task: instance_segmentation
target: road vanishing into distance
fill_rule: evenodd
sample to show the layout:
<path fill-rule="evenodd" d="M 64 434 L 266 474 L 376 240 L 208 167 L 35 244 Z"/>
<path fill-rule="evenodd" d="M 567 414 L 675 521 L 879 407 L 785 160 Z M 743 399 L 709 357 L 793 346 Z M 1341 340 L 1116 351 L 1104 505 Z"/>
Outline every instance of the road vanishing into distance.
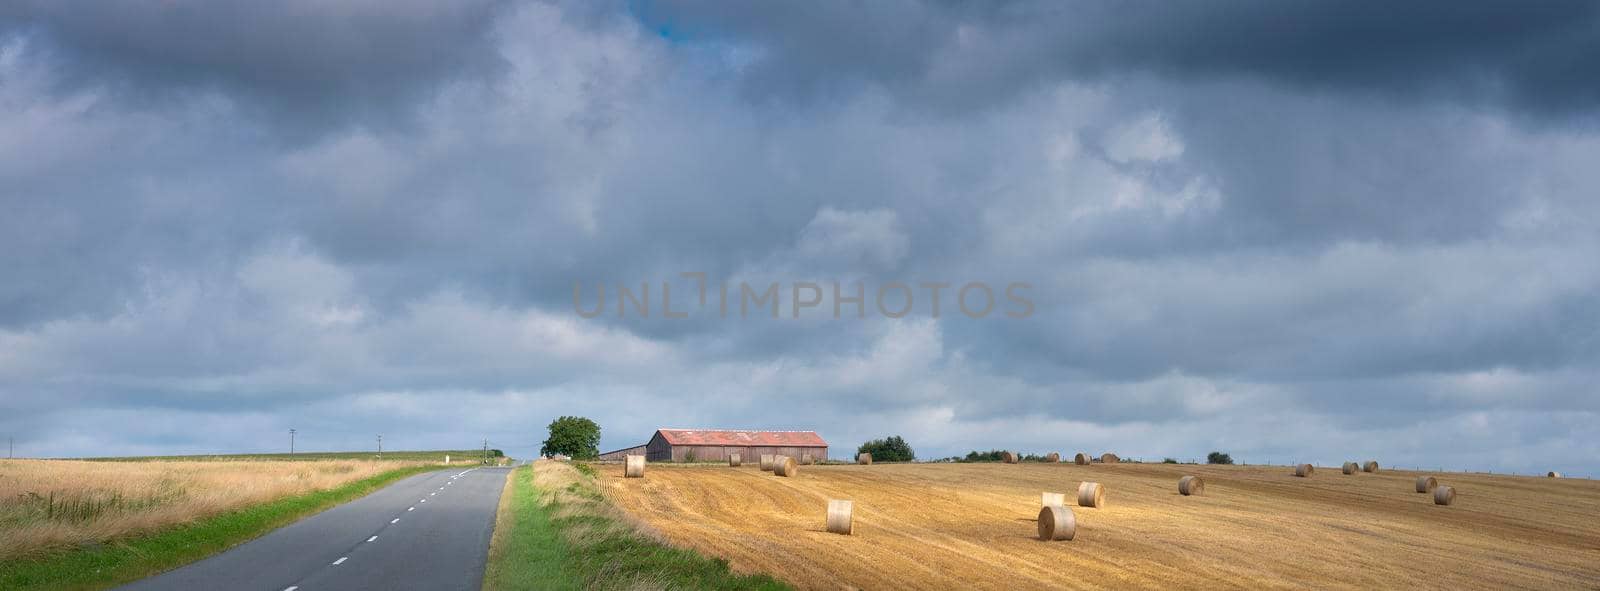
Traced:
<path fill-rule="evenodd" d="M 209 589 L 281 591 L 358 590 L 480 590 L 498 503 L 509 468 L 484 467 L 465 470 L 443 470 L 411 476 L 362 498 L 324 511 L 217 555 L 119 588 L 128 591 L 182 591 Z"/>

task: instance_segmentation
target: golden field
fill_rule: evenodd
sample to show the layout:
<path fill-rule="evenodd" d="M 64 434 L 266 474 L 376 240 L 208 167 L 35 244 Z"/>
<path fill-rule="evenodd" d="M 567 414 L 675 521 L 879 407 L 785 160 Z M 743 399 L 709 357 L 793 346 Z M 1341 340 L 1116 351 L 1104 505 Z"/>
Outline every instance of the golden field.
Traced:
<path fill-rule="evenodd" d="M 328 489 L 421 462 L 349 460 L 327 461 L 175 461 L 107 462 L 55 460 L 0 460 L 0 561 L 39 554 L 52 550 L 107 541 L 133 534 L 144 533 L 292 495 Z"/>
<path fill-rule="evenodd" d="M 1369 588 L 1539 589 L 1600 587 L 1600 481 L 1438 473 L 1439 483 L 1457 488 L 1454 506 L 1435 506 L 1431 495 L 1414 493 L 1415 472 L 1343 475 L 1338 468 L 1320 468 L 1309 478 L 1297 478 L 1289 467 L 1136 465 L 1023 464 L 923 464 L 802 466 L 797 477 L 783 478 L 748 467 L 650 465 L 644 479 L 623 479 L 621 465 L 601 466 L 602 489 L 620 509 L 673 543 L 727 559 L 737 570 L 766 572 L 804 589 L 1048 589 L 1145 587 L 1214 588 Z M 1041 492 L 1064 492 L 1078 522 L 1072 541 L 1040 542 L 1035 537 Z M 846 537 L 823 531 L 827 499 L 855 501 L 855 535 Z M 1107 488 L 1106 508 L 1075 507 L 1076 489 L 1080 481 L 1097 481 Z M 1176 482 L 1187 473 L 1205 478 L 1205 497 L 1179 496 Z"/>

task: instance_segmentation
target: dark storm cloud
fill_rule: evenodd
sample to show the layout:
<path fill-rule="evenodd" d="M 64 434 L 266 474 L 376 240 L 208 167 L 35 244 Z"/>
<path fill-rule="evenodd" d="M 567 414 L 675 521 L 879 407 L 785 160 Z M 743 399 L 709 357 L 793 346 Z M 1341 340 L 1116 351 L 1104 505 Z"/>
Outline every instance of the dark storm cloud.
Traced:
<path fill-rule="evenodd" d="M 438 3 L 410 1 L 289 2 L 116 0 L 96 4 L 92 9 L 59 2 L 24 0 L 0 6 L 0 31 L 27 36 L 29 57 L 54 62 L 63 74 L 58 83 L 68 90 L 91 86 L 116 87 L 138 102 L 162 102 L 187 93 L 218 92 L 241 104 L 283 117 L 298 130 L 350 122 L 385 123 L 406 115 L 413 102 L 447 81 L 493 74 L 500 66 L 488 31 L 505 3 L 500 0 L 472 0 Z"/>
<path fill-rule="evenodd" d="M 750 90 L 760 96 L 809 95 L 848 91 L 863 81 L 887 87 L 908 103 L 947 107 L 986 106 L 1057 79 L 1098 80 L 1145 72 L 1182 79 L 1251 78 L 1316 91 L 1381 93 L 1393 98 L 1502 103 L 1541 114 L 1588 112 L 1600 103 L 1600 82 L 1588 73 L 1600 70 L 1600 7 L 1582 1 L 1464 3 L 1440 1 L 1354 7 L 1339 1 L 1174 3 L 1146 1 L 1028 2 L 990 3 L 900 2 L 808 5 L 735 5 L 670 1 L 641 3 L 635 10 L 649 26 L 678 41 L 747 44 L 759 50 L 747 76 Z"/>

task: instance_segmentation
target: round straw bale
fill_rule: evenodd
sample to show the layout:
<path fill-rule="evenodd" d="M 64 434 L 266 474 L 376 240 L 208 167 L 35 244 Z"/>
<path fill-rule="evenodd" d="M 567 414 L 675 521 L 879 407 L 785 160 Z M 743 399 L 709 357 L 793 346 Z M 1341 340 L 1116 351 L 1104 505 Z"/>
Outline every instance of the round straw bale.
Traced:
<path fill-rule="evenodd" d="M 1294 475 L 1298 477 L 1309 477 L 1314 471 L 1314 466 L 1308 463 L 1298 465 L 1295 470 Z"/>
<path fill-rule="evenodd" d="M 1547 478 L 1560 478 L 1562 477 L 1561 473 L 1553 471 L 1547 473 Z"/>
<path fill-rule="evenodd" d="M 1101 462 L 1104 464 L 1115 464 L 1120 462 L 1120 458 L 1116 454 L 1107 452 L 1101 456 Z"/>
<path fill-rule="evenodd" d="M 1016 453 L 1009 451 L 1005 451 L 1001 453 L 1001 458 L 1003 462 L 1009 464 L 1013 464 L 1018 463 L 1018 456 Z"/>
<path fill-rule="evenodd" d="M 625 478 L 640 478 L 644 477 L 645 465 L 645 456 L 641 455 L 625 455 Z"/>
<path fill-rule="evenodd" d="M 1041 495 L 1041 506 L 1064 506 L 1065 500 L 1065 493 L 1043 492 Z"/>
<path fill-rule="evenodd" d="M 775 455 L 771 454 L 760 454 L 759 459 L 760 469 L 763 471 L 774 471 Z"/>
<path fill-rule="evenodd" d="M 778 456 L 775 460 L 774 473 L 778 476 L 791 477 L 796 475 L 798 471 L 798 464 L 794 458 L 786 456 Z"/>
<path fill-rule="evenodd" d="M 872 465 L 872 457 L 870 453 L 860 453 L 857 459 L 857 463 L 861 465 Z"/>
<path fill-rule="evenodd" d="M 1188 496 L 1204 496 L 1204 482 L 1200 477 L 1192 475 L 1186 475 L 1180 479 L 1178 488 L 1181 495 Z"/>
<path fill-rule="evenodd" d="M 1074 463 L 1077 465 L 1089 465 L 1091 462 L 1090 457 L 1084 453 L 1080 452 L 1074 456 Z"/>
<path fill-rule="evenodd" d="M 1355 473 L 1359 470 L 1358 465 L 1354 462 L 1345 462 L 1342 467 L 1342 472 L 1346 475 L 1350 475 Z"/>
<path fill-rule="evenodd" d="M 1380 468 L 1379 463 L 1374 460 L 1370 460 L 1363 465 L 1363 471 L 1369 473 L 1375 473 L 1379 472 Z"/>
<path fill-rule="evenodd" d="M 729 466 L 734 467 L 740 467 L 742 464 L 742 458 L 741 454 L 737 453 L 732 453 L 728 455 Z"/>
<path fill-rule="evenodd" d="M 1069 508 L 1057 505 L 1042 507 L 1038 515 L 1038 535 L 1040 540 L 1046 541 L 1069 540 L 1073 539 L 1076 527 L 1075 516 Z"/>
<path fill-rule="evenodd" d="M 1437 488 L 1437 483 L 1435 478 L 1431 476 L 1417 476 L 1415 483 L 1415 491 L 1418 493 L 1428 493 L 1433 491 Z"/>
<path fill-rule="evenodd" d="M 1452 486 L 1439 486 L 1433 490 L 1434 502 L 1438 505 L 1443 505 L 1447 506 L 1452 504 L 1455 497 L 1455 492 Z"/>
<path fill-rule="evenodd" d="M 1060 463 L 1060 454 L 1057 452 L 1052 452 L 1047 454 L 1045 458 L 1047 462 L 1052 463 Z"/>
<path fill-rule="evenodd" d="M 829 500 L 826 519 L 827 532 L 846 535 L 853 535 L 853 502 L 849 500 Z"/>
<path fill-rule="evenodd" d="M 1082 507 L 1103 507 L 1105 500 L 1105 487 L 1095 482 L 1081 482 L 1078 491 L 1078 505 Z"/>
<path fill-rule="evenodd" d="M 815 459 L 813 455 L 809 453 L 803 453 L 799 459 L 799 463 L 803 465 L 811 465 L 815 463 Z"/>

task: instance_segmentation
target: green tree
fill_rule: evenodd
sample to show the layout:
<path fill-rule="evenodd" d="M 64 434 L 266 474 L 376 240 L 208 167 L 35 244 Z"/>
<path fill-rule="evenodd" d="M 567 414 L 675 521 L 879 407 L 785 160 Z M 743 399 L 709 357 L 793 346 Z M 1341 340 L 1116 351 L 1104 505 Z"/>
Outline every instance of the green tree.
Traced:
<path fill-rule="evenodd" d="M 1230 465 L 1234 463 L 1234 462 L 1230 455 L 1219 451 L 1213 451 L 1208 454 L 1207 459 L 1207 464 L 1221 464 Z"/>
<path fill-rule="evenodd" d="M 860 446 L 858 453 L 870 453 L 874 462 L 885 461 L 911 461 L 915 460 L 914 450 L 899 436 L 891 436 L 885 439 L 879 439 L 868 441 Z"/>
<path fill-rule="evenodd" d="M 563 454 L 578 459 L 590 459 L 598 456 L 598 445 L 601 435 L 601 429 L 598 424 L 587 418 L 572 416 L 563 416 L 548 424 L 549 436 L 543 443 L 540 451 L 541 455 Z"/>

